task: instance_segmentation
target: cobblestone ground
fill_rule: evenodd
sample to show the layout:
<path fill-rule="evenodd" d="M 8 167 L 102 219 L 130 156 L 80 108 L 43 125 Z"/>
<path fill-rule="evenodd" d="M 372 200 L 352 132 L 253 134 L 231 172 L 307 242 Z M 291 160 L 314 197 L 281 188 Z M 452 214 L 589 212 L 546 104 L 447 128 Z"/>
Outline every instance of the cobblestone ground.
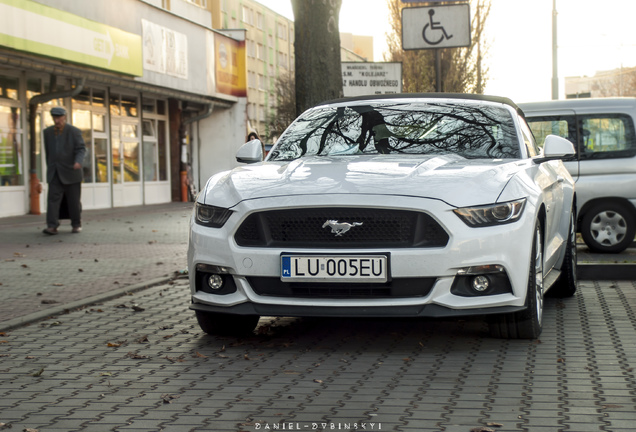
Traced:
<path fill-rule="evenodd" d="M 68 220 L 59 228 L 60 234 L 53 236 L 46 236 L 41 232 L 46 226 L 44 215 L 34 216 L 30 215 L 0 219 L 0 312 L 0 325 L 9 320 L 48 310 L 53 308 L 130 286 L 142 285 L 146 282 L 157 279 L 167 280 L 177 271 L 185 269 L 189 221 L 192 203 L 168 203 L 163 205 L 84 211 L 83 216 L 83 233 L 71 234 Z"/>
<path fill-rule="evenodd" d="M 571 299 L 546 301 L 545 329 L 539 341 L 489 339 L 484 324 L 478 320 L 320 319 L 263 318 L 253 336 L 245 338 L 215 337 L 202 334 L 188 305 L 187 280 L 179 280 L 1 334 L 0 342 L 0 429 L 52 431 L 198 431 L 313 430 L 458 431 L 633 431 L 636 423 L 636 287 L 633 282 L 581 281 L 579 292 Z"/>

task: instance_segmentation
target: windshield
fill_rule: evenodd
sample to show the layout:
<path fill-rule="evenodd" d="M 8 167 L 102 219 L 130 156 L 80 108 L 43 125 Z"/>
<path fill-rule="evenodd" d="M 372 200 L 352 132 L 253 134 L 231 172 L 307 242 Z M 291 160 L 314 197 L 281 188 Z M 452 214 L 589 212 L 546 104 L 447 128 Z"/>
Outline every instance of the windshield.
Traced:
<path fill-rule="evenodd" d="M 409 103 L 385 102 L 376 104 L 327 107 L 310 110 L 302 115 L 283 135 L 273 150 L 269 160 L 291 160 L 308 155 L 331 156 L 366 154 L 393 154 L 436 155 L 453 154 L 468 158 L 520 158 L 520 148 L 513 119 L 509 111 L 502 107 L 484 104 L 432 103 L 413 102 Z"/>

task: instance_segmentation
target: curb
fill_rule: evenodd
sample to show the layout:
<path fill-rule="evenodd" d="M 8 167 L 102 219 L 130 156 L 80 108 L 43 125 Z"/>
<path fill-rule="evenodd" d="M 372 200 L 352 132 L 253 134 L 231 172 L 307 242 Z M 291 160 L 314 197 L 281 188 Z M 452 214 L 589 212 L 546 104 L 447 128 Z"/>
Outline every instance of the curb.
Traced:
<path fill-rule="evenodd" d="M 636 264 L 621 264 L 618 263 L 614 264 L 577 264 L 577 275 L 578 279 L 583 280 L 636 280 Z"/>
<path fill-rule="evenodd" d="M 136 292 L 169 282 L 177 278 L 175 277 L 162 277 L 110 291 L 73 302 L 54 306 L 41 311 L 36 312 L 9 320 L 0 322 L 0 332 L 6 331 L 24 326 L 78 309 L 88 306 L 117 298 L 128 294 L 129 293 Z"/>

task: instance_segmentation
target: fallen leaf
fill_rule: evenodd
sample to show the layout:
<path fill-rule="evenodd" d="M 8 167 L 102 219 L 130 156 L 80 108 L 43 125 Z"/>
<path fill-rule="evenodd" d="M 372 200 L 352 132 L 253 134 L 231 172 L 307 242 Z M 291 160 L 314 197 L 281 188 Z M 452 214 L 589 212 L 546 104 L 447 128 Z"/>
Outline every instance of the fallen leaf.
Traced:
<path fill-rule="evenodd" d="M 41 368 L 40 370 L 31 374 L 31 376 L 36 377 L 40 377 L 44 371 L 44 368 Z"/>
<path fill-rule="evenodd" d="M 205 355 L 200 353 L 197 351 L 193 357 L 206 358 L 207 358 L 209 357 Z"/>
<path fill-rule="evenodd" d="M 489 422 L 485 424 L 488 426 L 499 427 L 503 427 L 504 425 L 500 423 L 494 422 Z"/>
<path fill-rule="evenodd" d="M 143 308 L 137 305 L 133 305 L 132 307 L 133 311 L 138 312 L 145 311 L 145 308 Z"/>
<path fill-rule="evenodd" d="M 495 430 L 491 428 L 485 427 L 478 427 L 470 429 L 470 432 L 495 432 Z"/>
<path fill-rule="evenodd" d="M 176 395 L 165 394 L 161 395 L 161 399 L 162 399 L 164 404 L 169 404 L 173 401 L 172 400 L 176 399 L 180 397 L 180 395 Z"/>
<path fill-rule="evenodd" d="M 147 359 L 148 357 L 148 356 L 135 353 L 131 352 L 130 352 L 126 354 L 126 358 L 127 357 L 134 359 Z"/>
<path fill-rule="evenodd" d="M 247 355 L 249 354 L 244 354 L 243 358 L 246 360 L 251 360 L 249 356 Z"/>
<path fill-rule="evenodd" d="M 321 383 L 319 384 L 323 383 L 323 380 L 315 379 L 314 378 L 313 382 L 317 383 Z"/>
<path fill-rule="evenodd" d="M 100 376 L 111 376 L 114 375 L 110 372 L 102 372 L 101 371 Z"/>
<path fill-rule="evenodd" d="M 6 340 L 0 340 L 0 344 L 4 344 L 9 342 Z"/>
<path fill-rule="evenodd" d="M 127 341 L 125 339 L 124 341 L 108 342 L 107 346 L 110 347 L 119 347 L 125 344 L 126 344 Z"/>
<path fill-rule="evenodd" d="M 148 337 L 149 336 L 145 335 L 136 340 L 137 343 L 148 343 L 149 341 Z"/>

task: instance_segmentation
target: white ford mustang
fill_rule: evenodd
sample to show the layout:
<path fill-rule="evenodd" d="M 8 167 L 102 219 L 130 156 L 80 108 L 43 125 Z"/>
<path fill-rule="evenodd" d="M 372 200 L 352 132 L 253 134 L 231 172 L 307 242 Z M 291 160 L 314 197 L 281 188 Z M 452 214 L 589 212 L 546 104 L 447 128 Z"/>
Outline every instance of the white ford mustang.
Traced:
<path fill-rule="evenodd" d="M 284 132 L 264 162 L 260 141 L 247 142 L 237 153 L 238 161 L 252 163 L 211 177 L 197 199 L 191 223 L 188 257 L 192 305 L 202 330 L 208 333 L 234 333 L 254 330 L 261 316 L 454 317 L 480 314 L 488 320 L 492 336 L 511 338 L 536 338 L 542 331 L 543 298 L 548 289 L 560 296 L 572 296 L 576 289 L 575 199 L 574 182 L 560 160 L 575 154 L 571 142 L 556 136 L 548 136 L 540 152 L 519 108 L 507 98 L 439 93 L 344 99 L 325 103 L 306 111 Z"/>

